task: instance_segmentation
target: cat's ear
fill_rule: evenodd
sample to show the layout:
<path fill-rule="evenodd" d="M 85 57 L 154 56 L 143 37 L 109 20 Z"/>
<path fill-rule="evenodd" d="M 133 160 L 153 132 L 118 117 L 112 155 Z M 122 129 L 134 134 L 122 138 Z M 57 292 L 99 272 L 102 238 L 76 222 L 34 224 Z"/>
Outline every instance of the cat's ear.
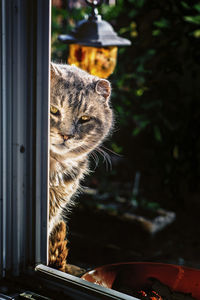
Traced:
<path fill-rule="evenodd" d="M 51 78 L 52 82 L 55 78 L 55 77 L 59 75 L 59 71 L 56 65 L 56 64 L 51 62 L 50 64 L 51 76 Z"/>
<path fill-rule="evenodd" d="M 106 101 L 108 101 L 110 97 L 111 93 L 111 86 L 109 82 L 110 81 L 108 81 L 104 79 L 101 79 L 97 81 L 95 88 L 96 92 L 104 97 Z"/>

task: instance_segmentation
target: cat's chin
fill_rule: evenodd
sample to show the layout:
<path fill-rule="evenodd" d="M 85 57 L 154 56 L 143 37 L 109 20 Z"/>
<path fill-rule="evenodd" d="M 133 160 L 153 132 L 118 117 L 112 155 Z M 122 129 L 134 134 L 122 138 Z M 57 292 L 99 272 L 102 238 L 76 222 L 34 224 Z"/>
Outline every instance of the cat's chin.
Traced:
<path fill-rule="evenodd" d="M 52 148 L 55 150 L 57 149 L 57 151 L 60 151 L 62 149 L 66 149 L 66 146 L 64 142 L 60 144 L 52 144 L 51 147 Z"/>
<path fill-rule="evenodd" d="M 50 160 L 55 161 L 58 163 L 62 163 L 69 160 L 76 158 L 83 158 L 88 155 L 88 153 L 91 151 L 84 151 L 81 149 L 82 151 L 79 150 L 79 147 L 71 149 L 71 148 L 66 147 L 66 145 L 64 145 L 60 144 L 60 145 L 53 146 L 55 145 L 51 145 L 50 152 Z"/>
<path fill-rule="evenodd" d="M 66 153 L 70 150 L 67 145 L 63 142 L 64 143 L 56 144 L 51 144 L 50 151 L 56 154 L 61 155 Z"/>

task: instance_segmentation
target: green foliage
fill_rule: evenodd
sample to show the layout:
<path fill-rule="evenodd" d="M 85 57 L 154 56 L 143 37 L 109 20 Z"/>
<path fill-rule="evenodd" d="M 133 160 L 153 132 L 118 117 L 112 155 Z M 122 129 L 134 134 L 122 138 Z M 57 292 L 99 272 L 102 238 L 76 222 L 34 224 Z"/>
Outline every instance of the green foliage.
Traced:
<path fill-rule="evenodd" d="M 200 2 L 192 1 L 175 1 L 171 0 L 165 1 L 154 0 L 150 1 L 140 0 L 118 0 L 116 6 L 101 5 L 101 12 L 106 20 L 110 22 L 121 35 L 131 40 L 132 46 L 119 49 L 118 62 L 116 70 L 110 78 L 113 88 L 112 101 L 116 114 L 116 131 L 113 136 L 110 144 L 110 148 L 128 158 L 128 167 L 120 168 L 114 176 L 126 180 L 133 180 L 136 171 L 141 169 L 142 176 L 146 177 L 146 182 L 151 182 L 151 178 L 158 176 L 156 187 L 157 193 L 152 193 L 153 197 L 159 197 L 165 192 L 165 199 L 181 199 L 185 197 L 184 193 L 197 189 L 197 184 L 200 173 L 200 139 L 199 135 L 200 121 L 199 96 L 200 92 L 199 77 L 200 53 L 199 48 L 200 26 Z M 52 57 L 65 60 L 66 47 L 56 41 L 55 36 L 59 34 L 69 32 L 75 22 L 83 17 L 85 10 L 75 10 L 68 12 L 53 8 L 52 35 L 53 39 L 52 50 Z M 151 194 L 147 184 L 143 188 L 145 195 L 145 190 L 150 193 L 144 197 L 149 198 Z M 58 25 L 57 21 L 58 17 L 62 20 Z M 146 164 L 147 160 L 152 163 Z"/>
<path fill-rule="evenodd" d="M 197 16 L 185 16 L 184 19 L 185 21 L 193 23 L 199 25 L 200 23 L 200 15 L 195 15 Z"/>
<path fill-rule="evenodd" d="M 53 6 L 52 9 L 52 25 L 51 32 L 52 30 L 51 41 L 51 50 L 52 60 L 56 60 L 66 62 L 68 53 L 68 49 L 67 49 L 66 45 L 58 41 L 58 36 L 61 34 L 65 34 L 70 32 L 75 26 L 78 21 L 84 18 L 84 17 L 88 12 L 88 8 L 86 9 L 74 9 L 70 11 L 66 8 L 57 8 Z"/>
<path fill-rule="evenodd" d="M 162 18 L 159 20 L 153 22 L 155 23 L 153 23 L 156 27 L 161 28 L 169 28 L 170 26 L 169 20 L 165 19 L 166 18 Z"/>

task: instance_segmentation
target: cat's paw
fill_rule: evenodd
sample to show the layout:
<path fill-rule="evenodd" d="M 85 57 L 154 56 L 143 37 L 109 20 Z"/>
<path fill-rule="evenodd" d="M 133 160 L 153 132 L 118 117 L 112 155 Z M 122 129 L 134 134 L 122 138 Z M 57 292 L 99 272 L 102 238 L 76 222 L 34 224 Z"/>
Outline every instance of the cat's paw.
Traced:
<path fill-rule="evenodd" d="M 78 277 L 81 277 L 86 271 L 85 269 L 78 266 L 73 265 L 69 264 L 66 264 L 65 268 L 65 272 Z"/>

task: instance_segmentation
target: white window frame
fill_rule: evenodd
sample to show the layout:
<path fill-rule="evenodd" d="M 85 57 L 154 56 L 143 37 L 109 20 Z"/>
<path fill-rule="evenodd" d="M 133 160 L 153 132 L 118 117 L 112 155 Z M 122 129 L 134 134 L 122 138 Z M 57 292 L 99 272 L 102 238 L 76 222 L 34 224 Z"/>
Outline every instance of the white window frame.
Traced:
<path fill-rule="evenodd" d="M 41 285 L 43 290 L 54 291 L 61 290 L 64 296 L 70 296 L 70 299 L 137 299 L 125 294 L 90 283 L 73 276 L 47 267 L 48 251 L 47 241 L 48 215 L 48 177 L 49 95 L 50 78 L 49 73 L 50 52 L 51 0 L 2 0 L 0 4 L 0 12 L 1 16 L 0 25 L 0 277 L 20 282 L 26 278 L 26 283 L 35 282 L 31 285 L 33 292 L 36 285 Z"/>

